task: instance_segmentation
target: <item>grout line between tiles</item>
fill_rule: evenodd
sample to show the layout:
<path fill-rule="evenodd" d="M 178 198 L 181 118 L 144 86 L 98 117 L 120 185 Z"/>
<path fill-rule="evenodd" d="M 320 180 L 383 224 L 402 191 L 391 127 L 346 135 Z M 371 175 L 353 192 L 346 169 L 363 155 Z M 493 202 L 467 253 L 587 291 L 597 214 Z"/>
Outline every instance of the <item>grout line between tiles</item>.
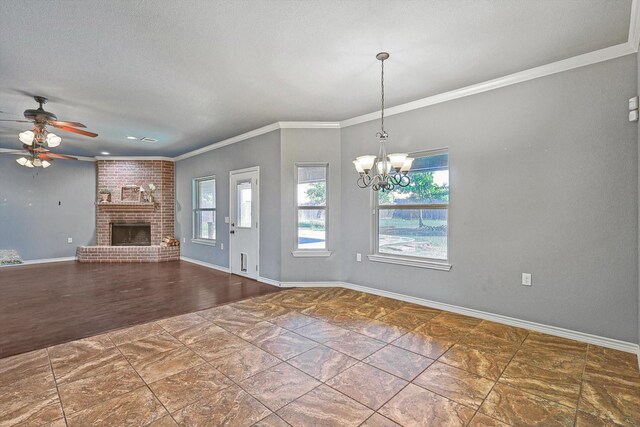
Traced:
<path fill-rule="evenodd" d="M 66 419 L 66 414 L 62 400 L 59 390 L 58 384 L 55 373 L 53 369 L 51 360 L 49 354 L 49 350 L 46 346 L 45 350 L 47 354 L 48 363 L 54 380 L 54 383 L 56 387 L 56 391 L 62 412 L 64 421 L 66 426 L 68 426 L 67 417 Z"/>

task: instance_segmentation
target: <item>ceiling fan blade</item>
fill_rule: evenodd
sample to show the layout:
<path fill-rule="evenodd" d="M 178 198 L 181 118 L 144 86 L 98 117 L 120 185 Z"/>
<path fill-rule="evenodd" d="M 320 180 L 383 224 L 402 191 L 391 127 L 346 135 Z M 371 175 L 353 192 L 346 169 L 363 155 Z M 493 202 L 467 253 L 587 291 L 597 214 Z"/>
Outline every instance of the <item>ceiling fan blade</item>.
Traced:
<path fill-rule="evenodd" d="M 49 151 L 46 155 L 49 157 L 54 158 L 66 159 L 71 160 L 77 160 L 77 158 L 72 156 L 62 154 L 58 154 L 50 152 Z"/>
<path fill-rule="evenodd" d="M 76 127 L 87 128 L 84 124 L 76 122 L 59 121 L 55 121 L 51 120 L 49 122 L 50 124 L 56 126 L 56 125 L 63 126 L 67 126 Z"/>
<path fill-rule="evenodd" d="M 42 153 L 38 154 L 38 156 L 41 160 L 52 161 L 53 159 L 48 155 L 44 153 Z"/>
<path fill-rule="evenodd" d="M 0 121 L 5 122 L 11 122 L 28 123 L 34 123 L 31 121 L 27 120 L 23 120 L 5 119 L 0 119 Z"/>
<path fill-rule="evenodd" d="M 0 154 L 20 155 L 29 155 L 31 154 L 27 151 L 23 150 L 5 150 L 7 151 L 2 150 L 1 149 Z"/>
<path fill-rule="evenodd" d="M 58 125 L 52 122 L 52 126 L 70 132 L 79 134 L 90 137 L 96 137 L 99 135 L 98 134 L 83 130 L 77 129 L 63 125 Z"/>

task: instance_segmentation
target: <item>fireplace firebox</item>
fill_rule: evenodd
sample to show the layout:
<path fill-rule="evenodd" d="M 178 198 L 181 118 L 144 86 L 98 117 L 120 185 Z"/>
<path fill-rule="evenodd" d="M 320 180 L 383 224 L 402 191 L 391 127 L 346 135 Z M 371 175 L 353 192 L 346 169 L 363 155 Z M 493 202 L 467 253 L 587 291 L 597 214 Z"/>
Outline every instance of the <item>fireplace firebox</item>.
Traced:
<path fill-rule="evenodd" d="M 111 235 L 111 246 L 151 246 L 151 227 L 150 223 L 137 223 L 133 224 L 127 223 L 110 223 Z"/>

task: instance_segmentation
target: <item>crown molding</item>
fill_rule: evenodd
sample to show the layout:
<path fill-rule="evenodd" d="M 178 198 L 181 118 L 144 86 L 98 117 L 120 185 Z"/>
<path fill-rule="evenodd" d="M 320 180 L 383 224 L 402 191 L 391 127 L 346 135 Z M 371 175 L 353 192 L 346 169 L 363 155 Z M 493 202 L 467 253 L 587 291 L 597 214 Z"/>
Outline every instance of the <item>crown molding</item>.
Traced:
<path fill-rule="evenodd" d="M 637 52 L 637 43 L 634 48 L 630 42 L 620 44 L 569 58 L 483 82 L 417 100 L 385 109 L 385 117 L 391 116 L 437 104 L 489 91 L 570 70 L 625 56 Z M 379 119 L 381 113 L 379 109 L 378 111 L 345 120 L 340 122 L 341 128 L 347 127 Z"/>
<path fill-rule="evenodd" d="M 154 156 L 95 156 L 94 160 L 103 160 L 110 161 L 108 160 L 121 161 L 147 161 L 151 160 L 162 161 L 169 161 L 174 163 L 175 159 L 170 157 Z"/>
<path fill-rule="evenodd" d="M 278 122 L 279 128 L 282 129 L 340 129 L 340 122 L 318 122 L 308 121 L 306 122 Z"/>

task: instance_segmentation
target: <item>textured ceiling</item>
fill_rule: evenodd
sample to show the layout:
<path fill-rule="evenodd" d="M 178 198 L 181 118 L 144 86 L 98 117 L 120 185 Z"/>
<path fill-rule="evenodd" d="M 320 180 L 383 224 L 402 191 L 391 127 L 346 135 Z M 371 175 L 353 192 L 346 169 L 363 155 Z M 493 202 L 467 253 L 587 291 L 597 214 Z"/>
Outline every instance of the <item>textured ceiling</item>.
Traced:
<path fill-rule="evenodd" d="M 396 105 L 627 41 L 631 0 L 564 0 L 330 1 L 132 1 L 49 1 L 1 0 L 0 5 L 0 108 L 3 118 L 21 117 L 22 111 L 37 104 L 25 94 L 38 94 L 51 98 L 46 107 L 62 120 L 81 121 L 101 135 L 94 139 L 58 132 L 65 139 L 58 152 L 92 156 L 108 150 L 112 155 L 177 155 L 277 121 L 336 121 L 379 110 L 379 64 L 374 55 L 384 49 L 392 54 L 385 67 L 387 106 Z M 0 123 L 0 148 L 18 148 L 17 134 L 26 125 Z M 125 135 L 158 138 L 157 144 L 126 140 Z"/>

